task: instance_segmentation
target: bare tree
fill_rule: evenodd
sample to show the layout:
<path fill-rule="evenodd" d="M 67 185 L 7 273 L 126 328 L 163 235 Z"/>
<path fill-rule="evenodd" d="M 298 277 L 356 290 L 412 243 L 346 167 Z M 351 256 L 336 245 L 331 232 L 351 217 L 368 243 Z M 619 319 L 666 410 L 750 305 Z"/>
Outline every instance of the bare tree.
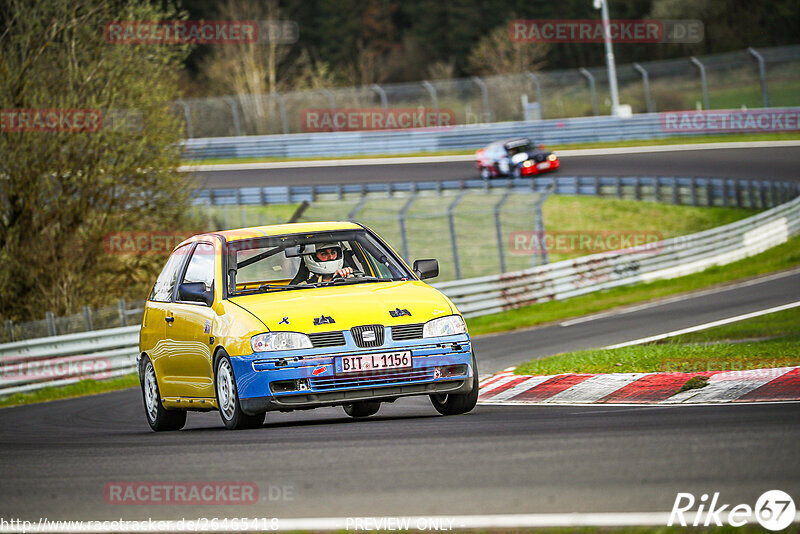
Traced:
<path fill-rule="evenodd" d="M 546 56 L 549 50 L 549 45 L 545 43 L 523 43 L 512 41 L 508 33 L 508 24 L 496 28 L 480 40 L 471 51 L 468 60 L 470 71 L 476 75 L 489 75 L 518 73 L 537 70 L 544 66 Z"/>

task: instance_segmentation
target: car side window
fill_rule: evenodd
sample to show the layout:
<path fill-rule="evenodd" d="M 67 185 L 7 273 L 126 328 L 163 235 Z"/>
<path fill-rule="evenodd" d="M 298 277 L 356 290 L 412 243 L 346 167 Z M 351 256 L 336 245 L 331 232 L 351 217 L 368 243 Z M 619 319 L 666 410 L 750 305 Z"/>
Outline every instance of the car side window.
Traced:
<path fill-rule="evenodd" d="M 180 267 L 186 254 L 189 250 L 189 245 L 184 245 L 173 252 L 158 278 L 155 284 L 148 300 L 158 302 L 169 302 L 171 298 Z"/>
<path fill-rule="evenodd" d="M 187 267 L 186 272 L 181 283 L 189 283 L 200 282 L 204 283 L 206 292 L 211 290 L 214 278 L 215 251 L 213 245 L 205 243 L 199 243 L 195 249 Z"/>

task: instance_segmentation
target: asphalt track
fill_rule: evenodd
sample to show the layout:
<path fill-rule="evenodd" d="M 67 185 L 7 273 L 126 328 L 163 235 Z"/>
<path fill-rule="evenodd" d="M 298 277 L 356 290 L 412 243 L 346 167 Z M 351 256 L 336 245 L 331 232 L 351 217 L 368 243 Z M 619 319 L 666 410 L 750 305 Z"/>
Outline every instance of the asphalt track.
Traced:
<path fill-rule="evenodd" d="M 173 519 L 205 517 L 301 517 L 588 512 L 669 512 L 678 492 L 720 493 L 720 502 L 753 504 L 764 490 L 781 489 L 800 498 L 800 465 L 796 457 L 800 433 L 800 404 L 693 406 L 478 406 L 470 415 L 441 418 L 424 398 L 406 399 L 382 407 L 378 415 L 363 421 L 351 421 L 339 408 L 269 415 L 263 428 L 238 432 L 224 431 L 217 413 L 190 413 L 187 426 L 182 432 L 154 434 L 145 423 L 140 392 L 134 389 L 101 395 L 0 410 L 0 454 L 3 476 L 0 486 L 0 518 L 48 519 Z M 482 375 L 546 354 L 618 343 L 791 302 L 800 299 L 800 272 L 765 279 L 564 326 L 555 325 L 473 340 Z M 237 506 L 115 505 L 104 500 L 106 484 L 128 482 L 240 481 L 256 483 L 260 496 L 257 504 Z"/>
<path fill-rule="evenodd" d="M 786 147 L 766 147 L 694 150 L 677 152 L 572 156 L 565 156 L 558 174 L 565 176 L 649 176 L 717 177 L 749 179 L 800 180 L 800 146 Z M 422 181 L 473 179 L 479 177 L 472 161 L 374 165 L 359 165 L 355 159 L 352 165 L 340 165 L 325 167 L 300 167 L 247 170 L 227 170 L 195 172 L 198 187 L 213 188 L 247 187 L 277 185 L 293 185 Z"/>

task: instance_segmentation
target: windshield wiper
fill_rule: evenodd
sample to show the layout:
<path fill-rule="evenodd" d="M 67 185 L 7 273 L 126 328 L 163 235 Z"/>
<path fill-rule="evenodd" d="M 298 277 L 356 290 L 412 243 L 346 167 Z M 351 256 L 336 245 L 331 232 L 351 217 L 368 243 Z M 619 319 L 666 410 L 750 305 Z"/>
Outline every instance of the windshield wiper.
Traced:
<path fill-rule="evenodd" d="M 258 290 L 261 291 L 267 290 L 272 291 L 294 290 L 299 289 L 305 289 L 313 286 L 308 285 L 301 285 L 297 284 L 293 285 L 276 285 L 264 284 L 259 286 Z"/>
<path fill-rule="evenodd" d="M 329 281 L 319 282 L 314 285 L 321 287 L 331 285 L 341 285 L 354 284 L 364 282 L 387 282 L 398 281 L 390 278 L 364 277 L 360 277 L 356 278 L 337 278 Z"/>

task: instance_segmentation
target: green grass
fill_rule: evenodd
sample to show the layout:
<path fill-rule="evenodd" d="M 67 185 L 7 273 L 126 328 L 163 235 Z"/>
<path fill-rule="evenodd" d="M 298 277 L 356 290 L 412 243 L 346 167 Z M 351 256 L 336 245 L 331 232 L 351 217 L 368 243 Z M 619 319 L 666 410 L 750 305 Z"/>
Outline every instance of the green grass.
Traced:
<path fill-rule="evenodd" d="M 0 399 L 0 407 L 4 407 L 70 398 L 107 392 L 139 386 L 138 374 L 133 373 L 128 375 L 106 380 L 86 380 L 60 387 L 48 387 L 28 393 L 19 393 Z"/>
<path fill-rule="evenodd" d="M 659 139 L 613 141 L 605 142 L 591 142 L 547 145 L 546 148 L 553 151 L 589 148 L 604 148 L 709 143 L 726 142 L 793 140 L 800 140 L 800 133 L 794 132 L 785 133 L 729 134 L 716 135 L 675 137 Z M 320 160 L 337 160 L 344 159 L 349 160 L 425 156 L 471 155 L 475 153 L 475 149 L 461 149 L 457 150 L 446 150 L 402 153 L 398 154 L 343 155 L 339 156 L 272 157 L 234 158 L 213 158 L 197 160 L 184 160 L 183 165 L 204 165 L 246 163 L 284 162 L 297 161 Z M 564 172 L 568 172 L 565 167 Z"/>
<path fill-rule="evenodd" d="M 540 374 L 547 375 L 570 372 L 582 373 L 637 372 L 684 372 L 727 371 L 800 365 L 800 307 L 702 331 L 675 337 L 664 343 L 639 345 L 607 350 L 601 349 L 586 350 L 560 354 L 525 363 L 514 371 L 519 374 Z M 691 387 L 702 387 L 701 383 Z"/>
<path fill-rule="evenodd" d="M 668 296 L 687 292 L 790 268 L 800 265 L 800 236 L 795 236 L 785 243 L 754 256 L 723 266 L 712 267 L 702 272 L 667 280 L 663 280 L 627 287 L 621 287 L 559 301 L 552 301 L 489 315 L 471 318 L 466 321 L 471 335 L 478 335 L 511 331 L 598 312 L 621 306 L 644 302 Z"/>

